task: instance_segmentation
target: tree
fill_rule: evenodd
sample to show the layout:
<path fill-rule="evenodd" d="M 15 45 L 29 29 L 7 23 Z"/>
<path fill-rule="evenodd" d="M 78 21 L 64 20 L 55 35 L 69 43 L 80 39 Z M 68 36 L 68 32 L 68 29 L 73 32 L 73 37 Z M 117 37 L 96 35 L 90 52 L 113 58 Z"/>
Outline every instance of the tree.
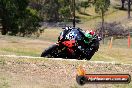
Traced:
<path fill-rule="evenodd" d="M 25 14 L 24 17 L 25 15 L 24 19 L 19 19 L 19 34 L 24 37 L 25 36 L 30 36 L 34 33 L 38 31 L 40 26 L 39 23 L 41 20 L 37 15 L 37 11 L 33 9 L 29 8 L 27 8 L 26 12 L 25 10 Z"/>
<path fill-rule="evenodd" d="M 101 16 L 102 22 L 102 32 L 103 44 L 104 42 L 104 33 L 103 35 L 104 31 L 104 17 L 107 10 L 108 12 L 108 9 L 110 5 L 110 0 L 96 0 L 95 3 L 95 12 L 99 14 Z"/>
<path fill-rule="evenodd" d="M 86 1 L 82 1 L 81 3 L 81 7 L 85 8 L 84 9 L 84 14 L 87 7 L 88 8 L 89 7 L 91 3 L 90 4 L 90 0 Z"/>
<path fill-rule="evenodd" d="M 130 14 L 131 4 L 131 0 L 128 0 L 128 20 L 130 18 Z"/>
<path fill-rule="evenodd" d="M 121 0 L 122 7 L 120 8 L 123 9 L 124 9 L 125 1 L 127 0 Z"/>
<path fill-rule="evenodd" d="M 5 35 L 9 32 L 12 35 L 16 35 L 20 33 L 20 34 L 22 33 L 23 35 L 27 34 L 27 31 L 31 33 L 35 32 L 36 28 L 39 27 L 39 22 L 41 21 L 39 16 L 38 15 L 36 11 L 37 11 L 37 10 L 30 8 L 28 4 L 29 4 L 29 1 L 27 0 L 0 0 L 0 14 L 1 12 L 0 16 L 2 28 L 1 32 L 4 36 Z"/>
<path fill-rule="evenodd" d="M 59 13 L 60 19 L 62 19 L 62 21 L 68 21 L 72 16 L 73 18 L 73 0 L 61 0 L 57 1 L 59 2 L 59 11 L 58 9 Z"/>
<path fill-rule="evenodd" d="M 132 0 L 121 0 L 122 5 L 121 9 L 125 9 L 125 2 L 127 2 L 127 3 L 128 9 L 127 7 L 128 11 L 128 20 L 130 17 L 130 13 Z"/>
<path fill-rule="evenodd" d="M 70 20 L 73 16 L 73 0 L 43 0 L 43 3 L 41 3 L 42 8 L 40 12 L 43 17 L 45 21 L 55 22 L 62 21 L 69 21 L 69 18 Z"/>
<path fill-rule="evenodd" d="M 39 13 L 41 16 L 41 18 L 42 16 L 44 20 L 47 21 L 53 21 L 51 22 L 55 21 L 58 21 L 59 19 L 59 6 L 60 8 L 59 0 L 40 0 L 41 4 L 40 2 L 41 7 L 41 11 L 40 9 Z M 37 1 L 36 2 L 37 4 Z"/>
<path fill-rule="evenodd" d="M 105 35 L 103 36 L 108 37 L 122 38 L 126 37 L 128 34 L 128 30 L 130 29 L 123 27 L 123 25 L 122 24 L 117 22 L 113 22 L 109 23 L 105 22 L 104 25 L 104 33 Z M 100 23 L 99 23 L 96 28 L 96 31 L 99 35 L 101 32 L 102 24 Z"/>
<path fill-rule="evenodd" d="M 8 31 L 14 29 L 14 31 L 17 27 L 17 23 L 15 22 L 16 20 L 15 16 L 16 18 L 17 16 L 16 11 L 17 9 L 15 3 L 16 5 L 15 0 L 0 0 L 0 14 L 1 12 L 0 16 L 2 28 L 1 32 L 3 36 L 4 35 L 7 34 Z"/>

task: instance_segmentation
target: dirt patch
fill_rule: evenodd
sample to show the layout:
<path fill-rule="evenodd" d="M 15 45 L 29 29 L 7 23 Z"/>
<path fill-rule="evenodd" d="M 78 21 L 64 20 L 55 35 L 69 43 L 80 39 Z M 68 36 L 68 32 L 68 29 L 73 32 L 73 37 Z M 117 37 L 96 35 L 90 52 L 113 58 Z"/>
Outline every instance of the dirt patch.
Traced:
<path fill-rule="evenodd" d="M 1 60 L 0 69 L 1 73 L 8 74 L 10 82 L 10 84 L 9 82 L 11 88 L 80 88 L 78 87 L 87 88 L 131 88 L 132 84 L 95 84 L 90 84 L 82 86 L 79 86 L 76 82 L 76 74 L 78 66 L 81 65 L 86 69 L 87 73 L 92 74 L 107 74 L 111 73 L 115 74 L 118 73 L 123 74 L 128 74 L 132 75 L 132 65 L 127 64 L 127 65 L 122 64 L 118 63 L 112 63 L 94 62 L 85 61 L 67 60 L 59 60 L 40 58 L 29 58 L 19 57 L 15 58 L 7 57 L 1 57 L 0 62 Z"/>

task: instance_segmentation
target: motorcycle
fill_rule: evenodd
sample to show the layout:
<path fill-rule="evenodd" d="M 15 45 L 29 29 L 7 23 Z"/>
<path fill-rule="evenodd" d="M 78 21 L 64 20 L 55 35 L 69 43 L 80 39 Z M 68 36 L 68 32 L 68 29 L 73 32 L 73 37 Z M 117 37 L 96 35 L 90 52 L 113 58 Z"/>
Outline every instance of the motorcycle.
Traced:
<path fill-rule="evenodd" d="M 100 40 L 97 35 L 96 38 L 92 40 L 91 44 L 89 44 L 89 46 L 85 44 L 83 40 L 85 39 L 85 36 L 83 32 L 80 28 L 76 28 L 66 27 L 62 29 L 65 29 L 61 32 L 59 37 L 58 38 L 58 42 L 54 44 L 48 48 L 44 51 L 42 52 L 41 57 L 56 58 L 65 58 L 76 59 L 81 60 L 83 59 L 90 60 L 94 54 L 94 53 L 98 51 L 99 47 L 99 42 Z"/>

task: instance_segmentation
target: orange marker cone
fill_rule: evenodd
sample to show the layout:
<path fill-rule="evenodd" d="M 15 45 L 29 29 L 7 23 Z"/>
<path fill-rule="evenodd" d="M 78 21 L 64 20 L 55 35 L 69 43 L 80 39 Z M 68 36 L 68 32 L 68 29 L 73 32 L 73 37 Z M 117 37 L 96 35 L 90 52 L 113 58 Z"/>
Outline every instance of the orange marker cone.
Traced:
<path fill-rule="evenodd" d="M 130 32 L 128 35 L 128 48 L 130 48 Z"/>
<path fill-rule="evenodd" d="M 112 48 L 113 38 L 112 36 L 111 38 L 109 46 L 109 50 L 110 49 Z"/>

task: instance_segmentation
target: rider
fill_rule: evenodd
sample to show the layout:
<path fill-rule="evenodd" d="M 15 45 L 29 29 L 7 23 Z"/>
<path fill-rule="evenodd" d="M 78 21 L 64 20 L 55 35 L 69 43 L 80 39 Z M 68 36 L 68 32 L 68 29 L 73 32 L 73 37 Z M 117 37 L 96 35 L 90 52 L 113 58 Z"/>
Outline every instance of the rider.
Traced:
<path fill-rule="evenodd" d="M 85 31 L 85 32 L 81 30 L 82 35 L 84 35 L 81 42 L 84 42 L 84 46 L 79 46 L 77 47 L 81 50 L 85 50 L 88 46 L 89 48 L 91 43 L 92 45 L 92 42 L 93 38 L 94 40 L 95 32 L 91 30 L 92 31 Z"/>
<path fill-rule="evenodd" d="M 92 30 L 88 31 L 88 29 L 85 33 L 85 37 L 84 40 L 85 44 L 87 44 L 91 43 L 95 36 L 95 32 Z"/>
<path fill-rule="evenodd" d="M 99 43 L 97 39 L 97 37 L 94 31 L 93 30 L 87 31 L 83 31 L 83 30 L 79 28 L 74 28 L 77 29 L 79 32 L 81 36 L 82 34 L 82 38 L 80 39 L 79 37 L 79 41 L 77 38 L 77 45 L 79 46 L 77 46 L 80 51 L 85 54 L 87 59 L 90 59 L 98 49 L 99 47 Z M 63 33 L 65 34 L 69 33 L 67 32 L 75 29 L 71 27 L 66 27 Z M 93 51 L 90 50 L 91 48 L 92 50 Z"/>
<path fill-rule="evenodd" d="M 95 32 L 92 30 L 88 31 L 90 30 L 84 31 L 82 29 L 78 28 L 77 29 L 82 36 L 83 37 L 82 40 L 84 42 L 86 46 L 90 46 L 91 43 L 92 45 L 92 41 L 96 36 Z M 75 28 L 70 27 L 66 27 L 63 29 L 65 29 L 63 33 L 66 34 L 64 33 L 68 34 L 66 32 L 71 30 Z M 80 46 L 79 47 L 80 49 Z M 81 46 L 81 48 L 82 48 L 82 47 Z"/>
<path fill-rule="evenodd" d="M 87 31 L 85 34 L 86 39 L 84 40 L 85 44 L 89 44 L 87 45 L 89 46 L 95 50 L 96 51 L 98 51 L 99 45 L 99 38 L 92 29 L 91 31 Z M 86 40 L 87 38 L 87 42 Z"/>

